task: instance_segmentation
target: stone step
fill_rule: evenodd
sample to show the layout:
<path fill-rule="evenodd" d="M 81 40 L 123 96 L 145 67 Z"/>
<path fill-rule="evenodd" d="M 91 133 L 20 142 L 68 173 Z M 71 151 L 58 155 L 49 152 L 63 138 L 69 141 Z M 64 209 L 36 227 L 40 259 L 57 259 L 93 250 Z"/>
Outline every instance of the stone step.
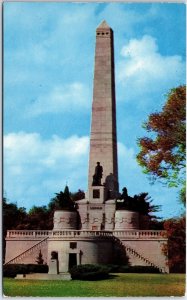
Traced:
<path fill-rule="evenodd" d="M 18 274 L 15 278 L 15 279 L 20 280 L 26 279 L 27 281 L 27 279 L 32 280 L 71 280 L 71 276 L 70 273 L 66 272 L 68 273 L 53 274 L 41 273 L 25 274 Z"/>

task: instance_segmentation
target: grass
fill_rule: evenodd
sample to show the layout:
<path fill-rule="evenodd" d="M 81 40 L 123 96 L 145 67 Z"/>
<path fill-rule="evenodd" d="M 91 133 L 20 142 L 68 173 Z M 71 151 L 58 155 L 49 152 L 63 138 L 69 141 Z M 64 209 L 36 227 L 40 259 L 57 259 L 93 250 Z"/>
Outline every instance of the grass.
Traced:
<path fill-rule="evenodd" d="M 101 297 L 114 296 L 118 297 L 133 296 L 184 296 L 185 290 L 185 274 L 130 274 L 120 273 L 113 275 L 111 279 L 96 281 L 80 281 L 76 280 L 72 281 L 62 281 L 58 280 L 56 281 L 34 280 L 18 280 L 7 278 L 4 279 L 3 284 L 3 291 L 5 296 L 26 296 L 55 297 L 66 297 L 70 296 L 85 297 Z"/>

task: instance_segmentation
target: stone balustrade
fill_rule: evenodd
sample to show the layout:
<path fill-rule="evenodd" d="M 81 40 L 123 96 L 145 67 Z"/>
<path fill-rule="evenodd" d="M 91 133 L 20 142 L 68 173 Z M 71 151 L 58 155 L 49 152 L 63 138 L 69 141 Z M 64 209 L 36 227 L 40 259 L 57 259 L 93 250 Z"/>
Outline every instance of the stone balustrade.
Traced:
<path fill-rule="evenodd" d="M 94 236 L 101 237 L 112 237 L 112 232 L 108 231 L 99 231 L 81 230 L 71 230 L 73 231 L 65 230 L 53 230 L 52 232 L 52 236 L 55 237 L 61 236 L 68 237 L 77 237 L 75 238 L 82 237 L 96 237 Z"/>
<path fill-rule="evenodd" d="M 155 239 L 166 238 L 167 236 L 166 231 L 156 230 L 131 230 L 125 231 L 127 230 L 105 231 L 101 231 L 79 230 L 8 230 L 7 233 L 7 238 L 38 238 L 53 237 L 57 238 L 64 237 L 77 237 L 75 238 L 81 237 L 79 238 L 88 237 L 110 237 L 114 236 L 120 239 Z"/>
<path fill-rule="evenodd" d="M 24 237 L 33 238 L 40 237 L 38 238 L 42 237 L 42 238 L 51 236 L 52 231 L 50 230 L 8 230 L 7 232 L 7 236 L 5 237 L 10 238 L 19 238 Z"/>
<path fill-rule="evenodd" d="M 167 238 L 167 234 L 166 231 L 160 230 L 131 230 L 127 231 L 121 230 L 122 231 L 117 230 L 119 231 L 113 231 L 113 235 L 118 238 L 125 239 L 125 238 L 136 239 L 154 239 Z"/>

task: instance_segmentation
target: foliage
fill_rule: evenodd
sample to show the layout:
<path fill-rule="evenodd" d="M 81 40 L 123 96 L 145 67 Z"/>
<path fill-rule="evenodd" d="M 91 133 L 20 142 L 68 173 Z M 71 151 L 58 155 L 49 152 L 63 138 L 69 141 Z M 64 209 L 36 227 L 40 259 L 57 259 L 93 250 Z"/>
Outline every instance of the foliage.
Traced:
<path fill-rule="evenodd" d="M 26 264 L 8 264 L 3 266 L 3 277 L 9 277 L 13 278 L 16 277 L 17 274 L 21 274 L 38 273 L 48 273 L 48 266 L 46 265 L 27 264 Z"/>
<path fill-rule="evenodd" d="M 68 186 L 66 186 L 63 193 L 61 190 L 59 193 L 56 193 L 56 197 L 52 199 L 51 200 L 48 206 L 50 210 L 60 210 L 60 209 L 73 211 L 77 210 L 75 208 L 75 204 L 73 200 L 71 198 L 71 194 L 70 194 Z"/>
<path fill-rule="evenodd" d="M 170 272 L 177 273 L 185 273 L 186 257 L 186 243 L 185 245 L 186 237 L 185 231 L 186 225 L 186 221 L 185 217 L 180 217 L 182 218 L 172 219 L 166 220 L 164 223 L 164 228 L 167 232 L 168 238 L 168 247 L 163 248 L 164 254 L 168 252 L 169 266 Z"/>
<path fill-rule="evenodd" d="M 98 265 L 87 264 L 83 265 L 80 265 L 72 267 L 72 268 L 70 271 L 71 276 L 73 280 L 99 280 L 108 278 L 109 274 L 108 273 L 108 268 L 102 265 Z"/>
<path fill-rule="evenodd" d="M 151 266 L 138 266 L 120 265 L 106 265 L 106 266 L 108 269 L 109 273 L 160 273 L 159 269 L 155 267 Z"/>
<path fill-rule="evenodd" d="M 17 296 L 34 297 L 102 297 L 135 297 L 142 296 L 140 297 L 177 296 L 184 296 L 185 290 L 185 274 L 115 274 L 108 279 L 95 282 L 96 281 L 85 281 L 73 280 L 69 281 L 57 280 L 42 280 L 24 280 L 4 279 L 3 290 L 4 295 L 13 297 Z"/>
<path fill-rule="evenodd" d="M 3 198 L 3 232 L 6 233 L 6 230 L 9 229 L 15 229 L 15 228 L 20 222 L 24 222 L 26 218 L 27 214 L 25 208 L 21 207 L 22 208 L 18 208 L 16 204 L 12 203 L 7 203 L 7 200 L 4 196 Z"/>
<path fill-rule="evenodd" d="M 23 230 L 42 229 L 49 230 L 53 228 L 53 218 L 54 210 L 59 209 L 72 210 L 76 210 L 76 203 L 73 201 L 82 199 L 85 195 L 83 191 L 79 190 L 75 193 L 71 194 L 68 187 L 66 186 L 63 192 L 56 193 L 56 197 L 51 200 L 47 206 L 33 206 L 27 213 L 25 207 L 18 208 L 16 204 L 12 203 L 8 203 L 7 199 L 3 197 L 3 236 L 5 237 L 7 230 L 14 229 L 25 229 Z"/>
<path fill-rule="evenodd" d="M 41 248 L 38 255 L 36 258 L 36 263 L 40 265 L 44 265 L 43 264 L 44 261 L 43 256 L 41 252 Z"/>
<path fill-rule="evenodd" d="M 153 205 L 151 204 L 153 200 L 150 199 L 152 198 L 148 196 L 148 193 L 141 193 L 138 195 L 136 195 L 133 197 L 128 196 L 127 189 L 125 188 L 123 188 L 123 192 L 121 196 L 121 200 L 123 201 L 117 201 L 116 205 L 116 209 L 119 210 L 124 210 L 122 209 L 138 212 L 143 215 L 146 215 L 150 217 L 150 219 L 157 218 L 153 215 L 150 213 L 157 212 L 160 210 L 160 206 L 158 205 Z"/>
<path fill-rule="evenodd" d="M 160 113 L 153 113 L 149 115 L 148 121 L 144 123 L 144 127 L 151 136 L 152 137 L 143 137 L 138 140 L 140 151 L 137 157 L 138 162 L 143 169 L 144 173 L 149 174 L 154 183 L 155 179 L 159 179 L 170 187 L 181 187 L 180 197 L 181 203 L 185 203 L 185 195 L 184 191 L 185 187 L 186 143 L 186 129 L 185 125 L 186 109 L 186 86 L 179 86 L 169 92 L 166 103 Z"/>
<path fill-rule="evenodd" d="M 161 220 L 153 219 L 155 220 L 151 220 L 149 228 L 151 230 L 162 230 L 165 228 L 163 226 L 164 222 L 165 221 Z"/>
<path fill-rule="evenodd" d="M 50 212 L 47 208 L 46 206 L 33 206 L 29 211 L 24 221 L 25 222 L 20 222 L 19 225 L 16 226 L 16 229 L 32 230 L 33 229 L 37 230 L 40 229 L 52 229 L 50 219 Z"/>
<path fill-rule="evenodd" d="M 4 259 L 5 249 L 5 238 L 7 230 L 14 229 L 21 223 L 24 223 L 27 216 L 27 214 L 25 208 L 21 207 L 22 208 L 18 208 L 16 204 L 12 203 L 7 203 L 7 200 L 4 196 L 3 199 L 3 207 L 2 211 L 3 223 L 3 257 Z"/>
<path fill-rule="evenodd" d="M 7 199 L 3 196 L 3 210 L 2 208 L 3 214 L 3 259 L 5 255 L 5 238 L 7 230 L 15 229 L 18 230 L 52 230 L 53 226 L 53 220 L 54 210 L 59 209 L 72 210 L 72 211 L 76 210 L 76 204 L 73 200 L 73 197 L 69 191 L 69 189 L 66 185 L 64 192 L 56 193 L 56 197 L 52 199 L 47 206 L 33 206 L 27 213 L 25 207 L 18 208 L 16 204 L 12 203 L 8 203 Z M 83 197 L 84 192 L 80 190 L 74 194 L 75 198 Z"/>
<path fill-rule="evenodd" d="M 84 191 L 83 191 L 79 189 L 78 192 L 74 193 L 71 193 L 71 197 L 73 201 L 77 201 L 85 198 L 85 194 Z"/>

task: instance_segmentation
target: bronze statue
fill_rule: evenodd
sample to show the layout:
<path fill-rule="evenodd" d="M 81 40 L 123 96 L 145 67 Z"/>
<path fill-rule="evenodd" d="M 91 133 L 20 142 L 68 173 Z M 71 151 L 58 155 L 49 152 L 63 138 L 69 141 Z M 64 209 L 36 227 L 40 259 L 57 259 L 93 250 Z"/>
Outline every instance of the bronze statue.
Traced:
<path fill-rule="evenodd" d="M 95 172 L 93 176 L 93 179 L 92 186 L 101 186 L 101 181 L 103 170 L 103 168 L 100 164 L 100 162 L 97 162 L 97 166 L 95 168 Z"/>
<path fill-rule="evenodd" d="M 125 186 L 122 190 L 123 194 L 122 192 L 121 199 L 127 200 L 129 198 L 128 194 L 127 189 Z"/>
<path fill-rule="evenodd" d="M 54 251 L 52 251 L 51 254 L 51 259 L 58 259 L 58 252 Z"/>

